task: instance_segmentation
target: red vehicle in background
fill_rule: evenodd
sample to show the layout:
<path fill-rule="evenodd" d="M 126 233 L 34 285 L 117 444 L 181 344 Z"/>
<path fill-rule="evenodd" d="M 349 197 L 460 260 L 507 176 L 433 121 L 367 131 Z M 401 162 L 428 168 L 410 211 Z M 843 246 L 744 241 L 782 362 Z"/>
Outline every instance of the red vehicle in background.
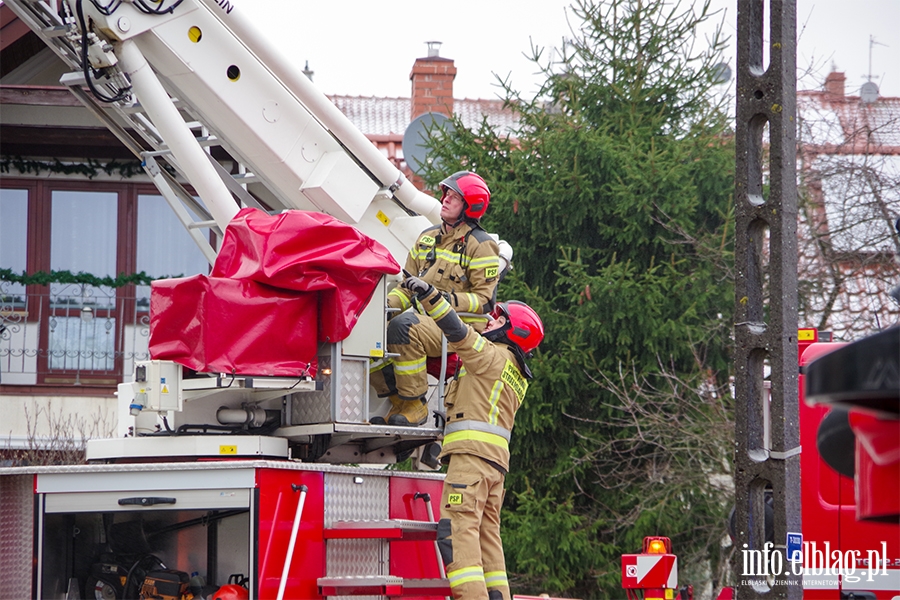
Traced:
<path fill-rule="evenodd" d="M 834 343 L 814 329 L 800 329 L 798 333 L 799 381 L 799 410 L 801 477 L 802 540 L 799 546 L 803 563 L 803 598 L 811 600 L 896 600 L 900 597 L 900 421 L 896 411 L 900 398 L 895 391 L 898 375 L 896 366 L 900 328 L 894 327 L 854 343 Z M 717 600 L 728 600 L 736 596 L 733 588 L 724 588 Z M 867 346 L 860 352 L 860 342 Z"/>
<path fill-rule="evenodd" d="M 897 414 L 896 373 L 897 351 L 900 328 L 894 327 L 851 344 L 820 341 L 817 330 L 801 329 L 799 333 L 800 387 L 801 491 L 804 555 L 806 569 L 803 580 L 804 598 L 892 599 L 900 596 L 900 421 Z"/>

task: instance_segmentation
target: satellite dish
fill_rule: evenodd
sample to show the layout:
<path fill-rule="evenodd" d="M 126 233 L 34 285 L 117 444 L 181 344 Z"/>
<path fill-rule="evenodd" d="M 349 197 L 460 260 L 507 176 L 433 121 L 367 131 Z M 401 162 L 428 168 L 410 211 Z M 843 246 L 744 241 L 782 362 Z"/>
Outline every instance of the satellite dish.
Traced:
<path fill-rule="evenodd" d="M 712 66 L 712 78 L 714 84 L 723 84 L 727 83 L 731 80 L 732 74 L 730 66 L 727 63 L 721 62 Z"/>
<path fill-rule="evenodd" d="M 868 81 L 862 85 L 860 92 L 860 97 L 863 103 L 870 104 L 876 101 L 878 97 L 879 91 L 877 84 L 871 81 Z"/>
<path fill-rule="evenodd" d="M 419 116 L 410 123 L 403 135 L 402 144 L 403 155 L 410 169 L 417 175 L 423 175 L 424 167 L 432 161 L 426 156 L 427 150 L 426 144 L 429 140 L 440 136 L 442 132 L 448 133 L 453 131 L 452 123 L 448 117 L 440 113 L 429 112 Z"/>

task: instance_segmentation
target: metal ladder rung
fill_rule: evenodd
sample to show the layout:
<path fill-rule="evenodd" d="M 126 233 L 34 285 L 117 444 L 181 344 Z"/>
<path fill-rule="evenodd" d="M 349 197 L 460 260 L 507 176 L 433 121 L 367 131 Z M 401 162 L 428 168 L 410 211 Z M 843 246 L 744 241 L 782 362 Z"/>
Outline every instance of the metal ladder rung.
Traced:
<path fill-rule="evenodd" d="M 345 576 L 343 577 L 324 577 L 316 580 L 321 595 L 328 596 L 379 595 L 390 597 L 427 596 L 450 596 L 449 580 L 445 579 L 414 579 L 391 576 Z"/>
<path fill-rule="evenodd" d="M 217 226 L 217 223 L 213 220 L 209 220 L 205 221 L 196 221 L 188 224 L 187 227 L 188 229 L 192 229 L 211 228 Z"/>
<path fill-rule="evenodd" d="M 326 528 L 323 533 L 325 539 L 379 539 L 402 540 L 435 540 L 437 535 L 437 523 L 431 522 L 402 519 L 394 519 L 390 520 L 359 520 L 335 521 L 330 528 Z"/>

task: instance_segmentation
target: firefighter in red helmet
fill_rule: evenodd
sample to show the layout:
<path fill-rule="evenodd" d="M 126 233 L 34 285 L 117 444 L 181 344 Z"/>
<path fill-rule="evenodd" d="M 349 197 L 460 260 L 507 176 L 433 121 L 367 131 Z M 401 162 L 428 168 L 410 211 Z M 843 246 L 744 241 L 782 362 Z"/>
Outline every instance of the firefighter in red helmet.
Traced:
<path fill-rule="evenodd" d="M 479 221 L 487 210 L 491 195 L 489 188 L 482 177 L 470 171 L 460 171 L 441 181 L 441 224 L 424 230 L 411 249 L 405 264 L 405 272 L 421 279 L 442 292 L 464 321 L 479 331 L 483 330 L 496 300 L 496 289 L 500 273 L 499 247 L 497 241 L 481 228 Z M 393 358 L 374 363 L 370 369 L 370 380 L 378 396 L 390 398 L 391 408 L 385 417 L 377 416 L 370 419 L 370 423 L 400 426 L 419 426 L 427 420 L 428 414 L 426 394 L 428 390 L 426 358 L 441 356 L 442 335 L 432 319 L 423 316 L 420 306 L 411 311 L 405 310 L 416 304 L 414 296 L 405 287 L 399 286 L 388 294 L 388 306 L 401 314 L 390 319 L 387 334 L 387 351 Z"/>
<path fill-rule="evenodd" d="M 448 467 L 441 498 L 441 518 L 438 525 L 438 542 L 454 599 L 509 600 L 510 596 L 500 531 L 500 512 L 503 499 L 505 475 L 509 468 L 509 442 L 516 412 L 523 401 L 532 375 L 525 359 L 541 342 L 544 336 L 543 324 L 535 311 L 522 302 L 512 301 L 496 304 L 488 324 L 480 334 L 462 322 L 444 296 L 431 285 L 411 276 L 402 285 L 415 294 L 425 310 L 447 337 L 449 348 L 461 356 L 464 367 L 450 385 L 445 399 L 446 419 L 442 451 L 439 457 Z"/>

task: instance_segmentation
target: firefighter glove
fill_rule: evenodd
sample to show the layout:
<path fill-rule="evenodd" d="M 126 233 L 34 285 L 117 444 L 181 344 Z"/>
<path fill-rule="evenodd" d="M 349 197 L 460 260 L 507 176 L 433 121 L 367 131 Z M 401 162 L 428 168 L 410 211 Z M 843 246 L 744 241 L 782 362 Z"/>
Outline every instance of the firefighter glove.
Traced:
<path fill-rule="evenodd" d="M 414 276 L 410 276 L 402 282 L 401 286 L 420 298 L 424 298 L 429 296 L 433 293 L 434 289 L 432 285 Z"/>

